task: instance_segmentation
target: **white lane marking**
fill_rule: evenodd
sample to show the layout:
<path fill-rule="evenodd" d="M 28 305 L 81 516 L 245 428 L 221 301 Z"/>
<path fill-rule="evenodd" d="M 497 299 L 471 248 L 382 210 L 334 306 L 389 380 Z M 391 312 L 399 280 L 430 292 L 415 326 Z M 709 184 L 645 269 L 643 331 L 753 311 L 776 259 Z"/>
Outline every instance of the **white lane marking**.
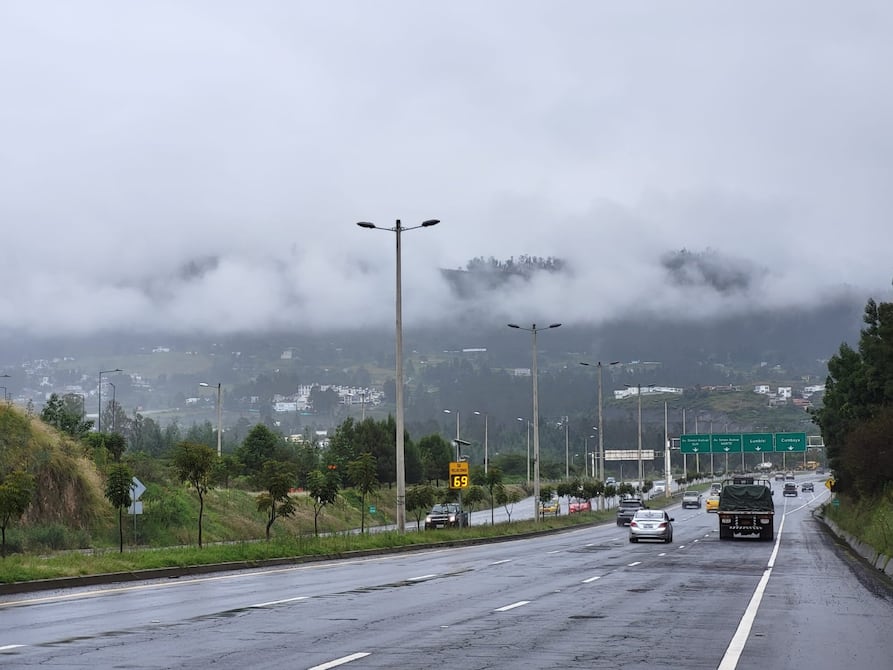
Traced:
<path fill-rule="evenodd" d="M 523 600 L 525 601 L 521 601 L 493 610 L 496 612 L 503 612 L 508 611 L 515 608 L 529 604 L 530 601 Z"/>
<path fill-rule="evenodd" d="M 658 554 L 658 557 L 661 557 L 666 556 L 666 552 L 662 552 Z"/>
<path fill-rule="evenodd" d="M 681 550 L 681 549 L 685 548 L 686 545 L 679 545 L 677 548 L 677 550 Z"/>
<path fill-rule="evenodd" d="M 252 608 L 260 608 L 292 602 L 295 602 L 303 600 L 307 598 L 307 596 L 300 596 L 291 598 L 272 601 L 251 605 Z"/>
<path fill-rule="evenodd" d="M 424 575 L 416 577 L 412 577 L 407 580 L 408 581 L 421 581 L 431 579 L 437 576 L 436 574 L 426 574 L 428 575 Z"/>
<path fill-rule="evenodd" d="M 0 646 L 0 651 L 4 651 L 22 647 L 23 645 L 16 644 L 12 644 L 10 645 Z"/>
<path fill-rule="evenodd" d="M 309 668 L 308 670 L 326 670 L 369 656 L 372 652 L 359 652 Z"/>
<path fill-rule="evenodd" d="M 641 564 L 641 561 L 634 561 L 636 562 L 629 563 L 628 566 L 629 567 L 633 567 Z"/>
<path fill-rule="evenodd" d="M 560 550 L 555 550 L 551 551 L 548 551 L 547 554 L 555 554 L 560 553 Z"/>
<path fill-rule="evenodd" d="M 762 576 L 722 659 L 717 670 L 735 670 L 748 638 L 763 596 L 773 569 L 780 545 L 784 523 L 785 515 L 782 515 L 778 530 L 775 544 L 765 571 Z"/>
<path fill-rule="evenodd" d="M 492 565 L 497 565 L 507 563 L 514 559 L 503 559 L 491 563 L 488 565 L 494 566 Z"/>
<path fill-rule="evenodd" d="M 600 576 L 595 576 L 586 579 L 581 582 L 584 583 L 590 583 L 600 579 L 602 577 Z"/>
<path fill-rule="evenodd" d="M 583 546 L 587 547 L 591 547 L 596 545 L 593 543 L 589 543 Z"/>

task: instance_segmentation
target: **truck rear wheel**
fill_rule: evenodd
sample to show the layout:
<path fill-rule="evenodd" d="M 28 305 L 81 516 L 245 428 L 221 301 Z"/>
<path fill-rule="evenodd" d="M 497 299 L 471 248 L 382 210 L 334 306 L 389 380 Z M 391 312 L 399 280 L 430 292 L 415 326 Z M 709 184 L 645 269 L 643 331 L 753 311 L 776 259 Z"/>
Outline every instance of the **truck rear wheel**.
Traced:
<path fill-rule="evenodd" d="M 770 524 L 761 530 L 760 539 L 764 541 L 769 541 L 771 542 L 774 538 L 774 524 Z"/>
<path fill-rule="evenodd" d="M 720 524 L 719 533 L 719 537 L 722 541 L 722 539 L 729 539 L 733 538 L 733 532 L 728 528 Z"/>

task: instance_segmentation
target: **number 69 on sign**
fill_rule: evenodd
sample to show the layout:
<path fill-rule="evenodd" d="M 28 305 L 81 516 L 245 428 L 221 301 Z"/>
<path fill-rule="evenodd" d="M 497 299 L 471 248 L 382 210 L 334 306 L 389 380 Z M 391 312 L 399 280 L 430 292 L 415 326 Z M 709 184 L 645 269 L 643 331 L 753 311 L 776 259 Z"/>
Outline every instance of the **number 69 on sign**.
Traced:
<path fill-rule="evenodd" d="M 449 489 L 461 489 L 468 488 L 469 484 L 469 476 L 466 474 L 451 474 L 450 477 Z"/>

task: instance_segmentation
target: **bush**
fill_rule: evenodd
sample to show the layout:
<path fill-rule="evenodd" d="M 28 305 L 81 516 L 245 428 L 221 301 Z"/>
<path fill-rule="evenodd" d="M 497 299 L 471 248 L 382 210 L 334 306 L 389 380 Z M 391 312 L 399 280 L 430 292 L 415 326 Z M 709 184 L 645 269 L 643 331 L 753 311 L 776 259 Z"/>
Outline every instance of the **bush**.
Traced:
<path fill-rule="evenodd" d="M 35 526 L 21 530 L 23 537 L 23 545 L 28 552 L 39 552 L 90 548 L 92 539 L 89 532 L 83 529 L 70 528 L 62 524 L 55 523 Z"/>

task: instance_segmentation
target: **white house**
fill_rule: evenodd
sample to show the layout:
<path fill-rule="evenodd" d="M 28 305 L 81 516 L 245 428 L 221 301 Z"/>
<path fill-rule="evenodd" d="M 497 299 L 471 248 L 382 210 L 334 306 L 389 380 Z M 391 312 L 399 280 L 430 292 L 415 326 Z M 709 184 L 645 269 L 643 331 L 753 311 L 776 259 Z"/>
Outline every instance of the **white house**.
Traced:
<path fill-rule="evenodd" d="M 759 384 L 754 387 L 754 391 L 755 393 L 767 395 L 771 393 L 769 384 Z"/>

